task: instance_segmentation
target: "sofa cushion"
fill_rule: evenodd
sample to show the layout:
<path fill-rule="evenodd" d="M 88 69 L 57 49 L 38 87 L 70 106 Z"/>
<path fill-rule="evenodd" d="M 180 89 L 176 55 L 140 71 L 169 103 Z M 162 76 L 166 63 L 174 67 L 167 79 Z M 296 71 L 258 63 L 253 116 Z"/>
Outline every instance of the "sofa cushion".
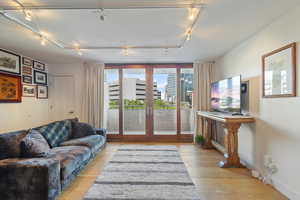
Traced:
<path fill-rule="evenodd" d="M 39 157 L 43 157 L 47 156 L 50 150 L 50 146 L 49 145 L 43 136 L 36 130 L 30 129 L 32 130 L 29 130 L 27 135 L 22 139 L 21 144 L 22 156 L 25 157 L 30 158 Z"/>
<path fill-rule="evenodd" d="M 59 145 L 62 146 L 85 146 L 90 148 L 92 152 L 92 154 L 96 153 L 101 147 L 105 142 L 105 138 L 103 136 L 97 135 L 90 135 L 92 136 L 88 136 L 80 138 L 72 139 L 64 142 Z"/>
<path fill-rule="evenodd" d="M 61 180 L 67 179 L 67 178 L 73 174 L 77 174 L 80 169 L 88 162 L 91 157 L 91 152 L 89 148 L 88 147 L 80 146 L 65 146 L 61 147 L 56 147 L 50 150 L 50 152 L 48 158 L 51 158 L 60 162 L 61 170 Z"/>
<path fill-rule="evenodd" d="M 45 138 L 51 147 L 55 147 L 59 146 L 59 144 L 65 141 L 70 137 L 72 128 L 71 127 L 71 121 L 69 120 L 62 120 L 64 121 L 59 121 L 55 122 L 36 128 L 35 129 L 39 131 Z"/>
<path fill-rule="evenodd" d="M 72 127 L 73 128 L 72 133 L 72 138 L 81 138 L 86 136 L 95 135 L 96 135 L 96 132 L 94 128 L 90 125 L 86 123 L 76 122 L 78 123 L 74 123 Z"/>
<path fill-rule="evenodd" d="M 21 156 L 21 151 L 20 144 L 23 138 L 26 136 L 27 132 L 26 130 L 22 130 L 20 131 L 10 132 L 8 133 L 0 134 L 0 161 L 1 159 L 12 158 L 17 158 Z"/>

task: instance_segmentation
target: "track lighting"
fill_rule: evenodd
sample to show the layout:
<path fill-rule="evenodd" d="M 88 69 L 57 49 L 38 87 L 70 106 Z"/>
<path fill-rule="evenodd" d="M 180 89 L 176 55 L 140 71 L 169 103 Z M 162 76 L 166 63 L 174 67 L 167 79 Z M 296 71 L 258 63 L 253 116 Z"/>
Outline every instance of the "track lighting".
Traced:
<path fill-rule="evenodd" d="M 80 48 L 80 45 L 77 43 L 74 44 L 75 51 L 77 51 L 77 54 L 81 56 L 83 55 Z"/>
<path fill-rule="evenodd" d="M 196 15 L 196 9 L 195 8 L 191 8 L 190 11 L 189 18 L 190 20 L 194 20 Z"/>
<path fill-rule="evenodd" d="M 129 53 L 128 48 L 125 48 L 124 51 L 124 56 L 129 56 Z"/>
<path fill-rule="evenodd" d="M 32 19 L 32 15 L 30 11 L 26 10 L 24 10 L 25 19 L 28 21 L 31 21 Z"/>
<path fill-rule="evenodd" d="M 43 36 L 39 36 L 41 37 L 41 45 L 44 46 L 46 45 L 46 40 Z"/>
<path fill-rule="evenodd" d="M 187 41 L 191 40 L 191 31 L 192 30 L 188 31 L 186 39 Z"/>

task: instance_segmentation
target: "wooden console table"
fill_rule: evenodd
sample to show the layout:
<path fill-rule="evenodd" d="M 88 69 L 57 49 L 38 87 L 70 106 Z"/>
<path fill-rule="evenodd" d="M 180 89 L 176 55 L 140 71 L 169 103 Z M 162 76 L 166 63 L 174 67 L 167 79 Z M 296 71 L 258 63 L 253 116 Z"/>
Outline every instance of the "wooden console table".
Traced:
<path fill-rule="evenodd" d="M 202 127 L 202 131 L 205 141 L 204 148 L 213 148 L 211 131 L 211 127 L 212 121 L 218 121 L 222 123 L 225 131 L 225 151 L 224 153 L 225 161 L 220 161 L 218 165 L 222 168 L 238 168 L 245 167 L 240 163 L 240 159 L 238 153 L 238 130 L 242 123 L 251 123 L 256 122 L 254 118 L 250 116 L 232 116 L 228 114 L 217 113 L 211 112 L 206 112 L 198 111 L 197 114 L 201 117 Z M 207 127 L 205 126 L 205 122 L 207 122 Z"/>

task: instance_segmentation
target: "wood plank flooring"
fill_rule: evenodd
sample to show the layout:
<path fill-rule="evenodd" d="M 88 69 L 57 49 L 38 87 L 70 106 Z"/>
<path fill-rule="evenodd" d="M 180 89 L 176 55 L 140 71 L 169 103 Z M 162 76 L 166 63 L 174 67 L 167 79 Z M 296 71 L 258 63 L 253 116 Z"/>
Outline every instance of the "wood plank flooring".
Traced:
<path fill-rule="evenodd" d="M 198 190 L 202 200 L 289 200 L 270 186 L 264 184 L 250 176 L 250 172 L 246 169 L 222 169 L 217 167 L 217 163 L 223 158 L 221 154 L 214 150 L 204 150 L 192 144 L 174 143 L 178 148 L 182 158 L 186 165 L 190 175 Z M 105 165 L 116 151 L 120 145 L 125 143 L 109 143 L 105 149 L 105 150 L 98 154 L 96 158 L 86 167 L 76 179 L 60 196 L 57 200 L 81 200 L 87 191 L 93 183 Z M 164 145 L 160 143 L 159 144 L 147 143 L 153 145 Z"/>

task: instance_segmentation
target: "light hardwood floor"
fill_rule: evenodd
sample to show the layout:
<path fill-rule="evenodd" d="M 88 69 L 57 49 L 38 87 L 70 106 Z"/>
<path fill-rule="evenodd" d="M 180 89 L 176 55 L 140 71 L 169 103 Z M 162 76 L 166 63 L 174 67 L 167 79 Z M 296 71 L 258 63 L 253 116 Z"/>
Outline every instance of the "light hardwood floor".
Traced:
<path fill-rule="evenodd" d="M 264 184 L 250 176 L 250 172 L 246 169 L 222 169 L 217 166 L 218 161 L 223 158 L 221 154 L 214 150 L 203 150 L 192 144 L 185 144 L 177 143 L 175 144 L 178 148 L 182 158 L 185 163 L 191 177 L 195 184 L 200 194 L 201 200 L 287 200 L 287 198 L 282 195 L 270 186 Z M 76 179 L 60 196 L 58 200 L 81 200 L 96 178 L 100 174 L 102 169 L 116 151 L 120 145 L 125 143 L 109 143 L 105 149 L 105 150 L 98 154 L 96 158 L 86 167 Z M 162 145 L 164 144 L 154 144 L 156 145 Z M 150 143 L 146 143 L 148 144 L 155 145 Z"/>

